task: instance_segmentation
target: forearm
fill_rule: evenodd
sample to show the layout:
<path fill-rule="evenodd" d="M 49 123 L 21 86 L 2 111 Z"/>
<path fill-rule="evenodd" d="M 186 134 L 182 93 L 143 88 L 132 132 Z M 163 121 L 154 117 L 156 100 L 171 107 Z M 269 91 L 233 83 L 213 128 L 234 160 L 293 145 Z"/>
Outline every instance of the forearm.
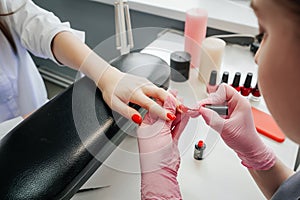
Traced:
<path fill-rule="evenodd" d="M 284 165 L 281 161 L 277 159 L 274 166 L 268 170 L 257 170 L 249 169 L 249 171 L 255 181 L 267 199 L 270 199 L 282 183 L 294 173 L 293 171 Z"/>
<path fill-rule="evenodd" d="M 54 38 L 52 42 L 52 51 L 56 59 L 61 63 L 74 69 L 82 72 L 90 78 L 97 84 L 105 71 L 110 65 L 104 60 L 91 50 L 87 45 L 82 42 L 75 36 L 69 32 L 59 32 Z"/>

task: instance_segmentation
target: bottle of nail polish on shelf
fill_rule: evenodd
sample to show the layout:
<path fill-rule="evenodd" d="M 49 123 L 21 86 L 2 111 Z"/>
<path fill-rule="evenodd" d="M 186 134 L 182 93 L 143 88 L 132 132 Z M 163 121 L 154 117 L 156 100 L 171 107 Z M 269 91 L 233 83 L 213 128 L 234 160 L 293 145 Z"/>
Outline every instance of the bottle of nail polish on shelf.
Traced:
<path fill-rule="evenodd" d="M 260 101 L 261 97 L 261 95 L 258 87 L 258 83 L 257 82 L 255 86 L 251 91 L 251 95 L 250 100 L 255 101 Z"/>
<path fill-rule="evenodd" d="M 228 83 L 229 73 L 230 72 L 224 71 L 222 76 L 221 83 Z"/>
<path fill-rule="evenodd" d="M 203 154 L 206 147 L 206 144 L 203 142 L 205 141 L 199 140 L 199 142 L 195 144 L 194 155 L 194 159 L 198 160 L 202 160 L 203 158 Z"/>
<path fill-rule="evenodd" d="M 234 88 L 239 92 L 240 92 L 241 86 L 240 88 L 240 83 L 241 73 L 240 72 L 236 72 L 234 77 L 233 82 L 231 86 Z"/>
<path fill-rule="evenodd" d="M 249 74 L 248 72 L 243 86 L 241 89 L 241 95 L 245 97 L 248 97 L 252 90 L 251 86 L 251 82 L 252 80 L 253 74 L 249 72 Z"/>
<path fill-rule="evenodd" d="M 209 82 L 207 86 L 207 93 L 212 93 L 216 91 L 218 86 L 216 83 L 217 76 L 217 72 L 216 70 L 212 70 L 210 76 Z"/>

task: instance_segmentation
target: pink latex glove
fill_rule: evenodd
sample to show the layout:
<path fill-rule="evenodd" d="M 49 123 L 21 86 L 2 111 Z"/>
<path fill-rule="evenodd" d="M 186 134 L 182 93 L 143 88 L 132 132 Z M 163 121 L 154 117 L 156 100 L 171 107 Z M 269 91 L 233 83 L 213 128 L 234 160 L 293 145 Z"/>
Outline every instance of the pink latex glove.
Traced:
<path fill-rule="evenodd" d="M 185 113 L 176 113 L 176 104 L 175 99 L 168 96 L 164 103 L 163 108 L 176 115 L 176 119 L 173 121 L 167 121 L 160 119 L 156 116 L 152 115 L 148 112 L 145 117 L 142 124 L 137 131 L 139 151 L 140 151 L 141 179 L 141 196 L 143 200 L 148 199 L 182 199 L 181 196 L 179 186 L 177 180 L 177 174 L 180 164 L 180 154 L 177 146 L 179 138 L 189 120 L 189 115 Z"/>
<path fill-rule="evenodd" d="M 275 163 L 276 157 L 273 151 L 264 144 L 260 137 L 259 137 L 255 127 L 251 110 L 251 106 L 247 99 L 243 97 L 233 88 L 225 84 L 221 84 L 216 92 L 211 94 L 207 99 L 200 101 L 200 111 L 205 121 L 209 125 L 219 133 L 226 144 L 234 150 L 242 161 L 242 164 L 247 167 L 257 170 L 269 170 Z M 209 109 L 202 107 L 201 105 L 208 104 L 221 104 L 225 102 L 227 100 L 229 109 L 228 111 L 229 115 L 225 119 L 221 117 L 215 112 Z"/>

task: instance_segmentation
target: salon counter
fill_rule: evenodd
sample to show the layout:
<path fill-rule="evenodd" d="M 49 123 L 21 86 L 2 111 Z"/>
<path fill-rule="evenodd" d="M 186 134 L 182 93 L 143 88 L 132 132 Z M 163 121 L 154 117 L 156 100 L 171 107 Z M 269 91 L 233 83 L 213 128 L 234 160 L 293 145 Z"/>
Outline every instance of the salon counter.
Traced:
<path fill-rule="evenodd" d="M 242 166 L 239 159 L 236 155 L 220 138 L 218 134 L 207 126 L 201 117 L 190 120 L 179 141 L 179 149 L 181 153 L 181 163 L 178 178 L 183 198 L 184 200 L 202 199 L 219 200 L 217 199 L 232 200 L 261 200 L 265 199 L 245 167 Z M 137 142 L 135 137 L 128 136 L 110 156 L 88 181 L 82 188 L 108 186 L 101 189 L 91 191 L 77 194 L 71 200 L 82 200 L 86 199 L 93 200 L 104 199 L 102 200 L 120 199 L 124 200 L 140 199 L 140 182 L 138 150 Z M 247 72 L 253 72 L 255 81 L 257 77 L 257 67 L 253 60 L 253 56 L 247 47 L 234 46 L 226 46 L 225 55 L 221 70 L 229 71 L 230 75 L 229 80 L 231 82 L 235 72 L 239 70 L 242 74 L 241 80 L 244 80 Z M 179 34 L 171 32 L 166 32 L 141 52 L 157 55 L 169 63 L 170 53 L 177 50 L 183 50 L 183 36 Z M 194 68 L 190 72 L 190 78 L 187 82 L 181 83 L 171 82 L 170 87 L 178 90 L 180 96 L 184 98 L 185 104 L 190 105 L 206 96 L 204 83 L 198 79 L 198 70 Z M 282 144 L 261 135 L 261 137 L 266 144 L 273 148 L 279 158 L 289 167 L 294 168 L 298 146 L 293 142 L 287 138 Z M 193 158 L 194 145 L 199 139 L 203 139 L 207 145 L 205 157 L 203 160 L 199 161 Z M 268 113 L 268 111 L 263 100 L 253 106 L 258 108 Z"/>
<path fill-rule="evenodd" d="M 208 27 L 235 33 L 258 34 L 258 25 L 257 20 L 254 13 L 249 5 L 251 1 L 243 0 L 238 1 L 226 0 L 169 0 L 128 0 L 130 9 L 155 15 L 173 19 L 181 21 L 185 21 L 185 12 L 189 9 L 199 7 L 206 9 L 208 12 Z M 116 0 L 89 0 L 92 1 L 113 5 Z"/>

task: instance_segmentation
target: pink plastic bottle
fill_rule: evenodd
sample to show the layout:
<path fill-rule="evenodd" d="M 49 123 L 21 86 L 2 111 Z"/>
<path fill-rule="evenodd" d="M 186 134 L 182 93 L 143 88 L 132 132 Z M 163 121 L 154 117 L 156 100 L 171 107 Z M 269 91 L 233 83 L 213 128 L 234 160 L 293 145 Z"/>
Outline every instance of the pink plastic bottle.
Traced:
<path fill-rule="evenodd" d="M 185 27 L 184 31 L 185 39 L 185 51 L 189 52 L 191 55 L 191 66 L 194 67 L 199 67 L 200 62 L 201 46 L 202 42 L 206 36 L 207 22 L 208 15 L 206 10 L 199 8 L 194 8 L 187 11 L 186 14 Z"/>

